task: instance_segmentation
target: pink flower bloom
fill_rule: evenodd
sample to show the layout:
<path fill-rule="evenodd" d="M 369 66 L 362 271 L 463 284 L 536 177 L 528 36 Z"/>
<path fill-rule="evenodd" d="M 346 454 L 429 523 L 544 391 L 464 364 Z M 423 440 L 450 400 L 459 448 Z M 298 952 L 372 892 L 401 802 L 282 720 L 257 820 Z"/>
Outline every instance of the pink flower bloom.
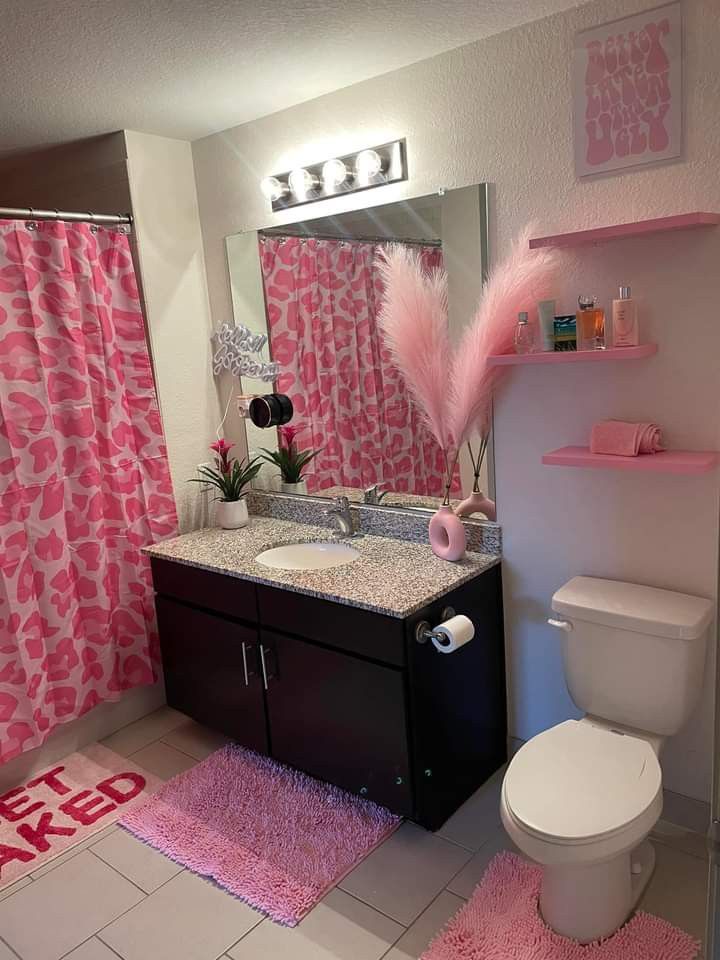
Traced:
<path fill-rule="evenodd" d="M 210 445 L 210 449 L 216 452 L 221 456 L 228 453 L 234 444 L 231 443 L 229 444 L 222 438 L 215 442 Z"/>
<path fill-rule="evenodd" d="M 226 474 L 230 472 L 231 466 L 229 456 L 229 452 L 234 444 L 229 444 L 222 438 L 210 445 L 210 449 L 217 453 L 216 464 L 221 473 Z"/>
<path fill-rule="evenodd" d="M 279 433 L 280 431 L 281 440 L 284 445 L 289 448 L 292 444 L 299 431 L 296 427 L 288 426 L 280 428 Z"/>

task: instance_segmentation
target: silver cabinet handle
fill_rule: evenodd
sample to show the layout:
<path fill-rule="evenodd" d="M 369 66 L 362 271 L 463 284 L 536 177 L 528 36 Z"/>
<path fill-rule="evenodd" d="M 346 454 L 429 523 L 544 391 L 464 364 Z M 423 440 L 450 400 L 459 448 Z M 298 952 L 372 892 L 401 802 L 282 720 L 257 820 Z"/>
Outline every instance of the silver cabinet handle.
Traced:
<path fill-rule="evenodd" d="M 244 675 L 245 687 L 249 686 L 249 676 L 248 671 L 247 660 L 246 643 L 243 641 L 241 645 Z"/>
<path fill-rule="evenodd" d="M 263 680 L 264 689 L 267 690 L 268 688 L 268 681 L 266 665 L 265 658 L 265 653 L 264 648 L 262 644 L 259 645 L 260 652 L 261 664 Z"/>
<path fill-rule="evenodd" d="M 573 625 L 571 622 L 563 620 L 558 620 L 550 617 L 547 621 L 548 624 L 558 629 L 562 630 L 566 632 L 571 632 L 573 629 Z"/>

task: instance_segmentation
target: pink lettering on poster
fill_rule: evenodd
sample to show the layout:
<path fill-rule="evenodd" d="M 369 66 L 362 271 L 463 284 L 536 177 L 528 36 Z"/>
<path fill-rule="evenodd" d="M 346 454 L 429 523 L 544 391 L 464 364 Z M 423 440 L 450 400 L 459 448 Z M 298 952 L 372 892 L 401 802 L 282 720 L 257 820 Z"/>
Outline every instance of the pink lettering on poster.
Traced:
<path fill-rule="evenodd" d="M 579 175 L 679 156 L 682 121 L 680 43 L 681 24 L 679 3 L 673 4 L 585 32 L 578 36 L 575 52 L 574 77 L 576 163 Z"/>

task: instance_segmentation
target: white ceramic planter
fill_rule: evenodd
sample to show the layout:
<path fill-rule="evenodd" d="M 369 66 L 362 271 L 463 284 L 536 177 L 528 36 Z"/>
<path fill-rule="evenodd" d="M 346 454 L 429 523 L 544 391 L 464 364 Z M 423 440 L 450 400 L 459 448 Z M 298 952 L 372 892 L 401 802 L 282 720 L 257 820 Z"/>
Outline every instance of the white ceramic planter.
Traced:
<path fill-rule="evenodd" d="M 219 526 L 224 529 L 237 529 L 246 526 L 249 518 L 246 500 L 243 498 L 237 501 L 218 501 L 217 505 L 216 520 Z"/>
<path fill-rule="evenodd" d="M 281 492 L 289 494 L 300 494 L 307 495 L 308 491 L 307 488 L 307 484 L 305 480 L 302 480 L 297 483 L 290 483 L 280 482 L 280 488 Z"/>

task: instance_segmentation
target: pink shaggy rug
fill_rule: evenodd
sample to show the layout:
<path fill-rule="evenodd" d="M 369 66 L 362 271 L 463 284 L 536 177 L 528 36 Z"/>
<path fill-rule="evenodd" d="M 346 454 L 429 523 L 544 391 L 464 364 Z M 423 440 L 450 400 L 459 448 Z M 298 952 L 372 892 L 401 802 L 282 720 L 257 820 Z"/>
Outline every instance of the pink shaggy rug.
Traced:
<path fill-rule="evenodd" d="M 200 874 L 213 878 L 219 885 L 282 924 L 294 927 L 334 884 L 338 883 L 355 865 L 395 830 L 402 820 L 384 808 L 234 745 L 228 745 L 161 787 L 145 805 L 132 811 L 120 821 L 130 832 L 179 863 Z"/>
<path fill-rule="evenodd" d="M 541 874 L 540 868 L 509 852 L 501 852 L 494 857 L 468 903 L 460 910 L 422 956 L 421 960 L 694 960 L 701 946 L 695 939 L 666 921 L 642 912 L 638 913 L 616 933 L 604 941 L 583 945 L 560 936 L 549 929 L 539 915 L 538 908 Z"/>

